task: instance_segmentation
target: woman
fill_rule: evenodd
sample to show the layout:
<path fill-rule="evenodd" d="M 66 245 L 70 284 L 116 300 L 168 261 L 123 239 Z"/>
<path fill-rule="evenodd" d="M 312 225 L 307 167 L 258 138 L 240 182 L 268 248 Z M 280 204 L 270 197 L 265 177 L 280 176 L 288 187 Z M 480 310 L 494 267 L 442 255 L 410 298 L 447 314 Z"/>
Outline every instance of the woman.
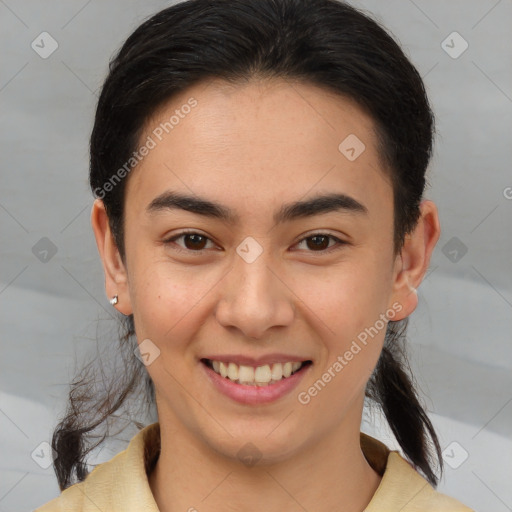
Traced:
<path fill-rule="evenodd" d="M 418 305 L 417 293 L 440 233 L 436 205 L 423 197 L 435 125 L 421 77 L 394 40 L 374 21 L 351 6 L 332 0 L 190 0 L 161 11 L 136 29 L 113 60 L 99 100 L 91 139 L 90 182 L 95 198 L 91 221 L 105 273 L 107 294 L 113 306 L 127 318 L 128 331 L 121 344 L 128 357 L 124 374 L 111 379 L 118 385 L 96 401 L 84 399 L 83 382 L 73 383 L 68 414 L 53 433 L 54 463 L 62 494 L 38 511 L 218 511 L 223 510 L 470 511 L 458 501 L 437 492 L 436 459 L 442 470 L 439 441 L 405 370 L 401 348 L 408 317 Z M 131 441 L 128 448 L 86 474 L 86 435 L 111 418 L 142 381 L 147 385 L 146 403 L 156 402 L 158 421 L 144 427 Z M 365 396 L 380 404 L 404 455 L 360 431 Z"/>

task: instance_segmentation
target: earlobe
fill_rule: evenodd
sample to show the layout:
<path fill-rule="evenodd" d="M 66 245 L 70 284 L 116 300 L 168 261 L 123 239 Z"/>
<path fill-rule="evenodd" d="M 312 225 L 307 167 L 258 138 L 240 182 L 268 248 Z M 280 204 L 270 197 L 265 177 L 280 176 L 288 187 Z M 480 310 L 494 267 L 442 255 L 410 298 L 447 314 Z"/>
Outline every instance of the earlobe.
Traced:
<path fill-rule="evenodd" d="M 440 235 L 440 227 L 436 205 L 431 200 L 424 200 L 420 205 L 421 214 L 416 226 L 411 233 L 407 234 L 400 254 L 396 259 L 394 273 L 394 283 L 392 297 L 392 302 L 397 301 L 402 305 L 401 318 L 395 318 L 399 320 L 408 316 L 416 309 L 418 302 L 417 290 L 427 271 L 432 253 Z"/>
<path fill-rule="evenodd" d="M 91 213 L 91 223 L 94 233 L 99 253 L 102 261 L 105 277 L 105 291 L 110 302 L 113 297 L 117 296 L 115 303 L 111 302 L 121 313 L 128 315 L 132 313 L 126 269 L 114 240 L 110 227 L 104 204 L 101 199 L 95 199 Z"/>

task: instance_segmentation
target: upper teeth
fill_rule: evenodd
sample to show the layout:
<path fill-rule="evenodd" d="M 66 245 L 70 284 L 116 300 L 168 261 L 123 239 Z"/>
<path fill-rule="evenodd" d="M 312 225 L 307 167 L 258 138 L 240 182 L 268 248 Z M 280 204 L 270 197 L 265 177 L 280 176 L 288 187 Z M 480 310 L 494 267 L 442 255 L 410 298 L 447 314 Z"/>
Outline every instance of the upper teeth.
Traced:
<path fill-rule="evenodd" d="M 288 377 L 302 366 L 301 362 L 274 363 L 271 365 L 266 365 L 255 367 L 242 365 L 238 365 L 232 362 L 213 361 L 211 361 L 214 371 L 224 377 L 241 384 L 256 385 L 267 385 L 272 382 L 276 382 L 284 378 Z"/>

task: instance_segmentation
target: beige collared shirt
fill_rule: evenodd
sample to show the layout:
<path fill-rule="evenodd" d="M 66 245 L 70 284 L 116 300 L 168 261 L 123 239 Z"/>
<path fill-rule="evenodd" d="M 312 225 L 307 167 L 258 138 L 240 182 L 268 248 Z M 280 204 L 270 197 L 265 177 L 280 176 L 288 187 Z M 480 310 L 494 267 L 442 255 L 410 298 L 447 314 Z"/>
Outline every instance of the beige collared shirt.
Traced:
<path fill-rule="evenodd" d="M 37 512 L 159 512 L 149 485 L 148 477 L 158 456 L 160 447 L 160 427 L 158 422 L 145 427 L 134 436 L 126 448 L 111 459 L 95 467 L 84 481 L 73 485 L 63 491 L 61 495 L 35 510 Z M 458 501 L 438 492 L 396 451 L 391 451 L 381 442 L 361 432 L 360 437 L 362 451 L 369 463 L 382 477 L 380 485 L 364 512 L 475 512 Z"/>

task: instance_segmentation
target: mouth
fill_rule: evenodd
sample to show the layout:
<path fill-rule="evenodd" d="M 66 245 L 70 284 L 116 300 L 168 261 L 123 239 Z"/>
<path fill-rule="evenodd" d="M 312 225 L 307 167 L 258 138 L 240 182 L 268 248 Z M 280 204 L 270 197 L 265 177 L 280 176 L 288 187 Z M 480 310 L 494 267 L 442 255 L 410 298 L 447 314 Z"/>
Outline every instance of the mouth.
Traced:
<path fill-rule="evenodd" d="M 279 362 L 257 366 L 241 365 L 228 361 L 221 361 L 204 358 L 199 361 L 204 365 L 221 377 L 235 384 L 246 386 L 252 386 L 263 387 L 272 386 L 293 376 L 304 371 L 304 369 L 312 364 L 312 360 Z"/>
<path fill-rule="evenodd" d="M 206 377 L 216 390 L 228 398 L 242 404 L 250 406 L 269 404 L 282 400 L 292 392 L 306 376 L 313 363 L 311 360 L 299 361 L 287 361 L 285 356 L 272 357 L 268 356 L 265 360 L 259 360 L 260 366 L 254 366 L 255 360 L 239 355 L 233 357 L 238 363 L 231 361 L 220 361 L 221 357 L 214 359 L 204 358 L 200 359 L 200 365 L 203 369 Z"/>

